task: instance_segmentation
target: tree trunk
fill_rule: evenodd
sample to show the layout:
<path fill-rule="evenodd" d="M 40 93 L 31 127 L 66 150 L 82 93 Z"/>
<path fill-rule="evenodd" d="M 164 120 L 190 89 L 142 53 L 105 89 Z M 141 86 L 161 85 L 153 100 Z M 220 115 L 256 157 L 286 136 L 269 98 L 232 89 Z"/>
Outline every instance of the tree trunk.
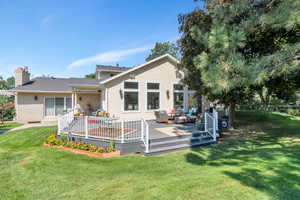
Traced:
<path fill-rule="evenodd" d="M 234 129 L 233 124 L 234 124 L 235 116 L 235 110 L 236 104 L 234 103 L 230 103 L 229 108 L 229 119 L 228 123 L 229 121 L 228 128 L 230 129 Z"/>

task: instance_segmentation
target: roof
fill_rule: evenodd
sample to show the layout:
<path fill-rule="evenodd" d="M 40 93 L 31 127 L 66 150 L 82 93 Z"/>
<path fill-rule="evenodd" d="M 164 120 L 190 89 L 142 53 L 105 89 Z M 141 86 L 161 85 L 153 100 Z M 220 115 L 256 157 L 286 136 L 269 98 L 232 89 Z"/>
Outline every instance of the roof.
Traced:
<path fill-rule="evenodd" d="M 72 87 L 76 87 L 74 86 L 80 87 L 95 88 L 99 88 L 102 86 L 99 84 L 99 80 L 95 79 L 81 78 L 36 78 L 21 86 L 19 86 L 11 90 L 11 91 L 18 92 L 56 92 L 56 93 L 60 92 L 67 93 L 71 93 L 72 91 Z"/>
<path fill-rule="evenodd" d="M 106 65 L 96 65 L 96 70 L 99 71 L 108 71 L 119 72 L 123 72 L 128 70 L 131 68 L 125 67 L 116 66 Z"/>
<path fill-rule="evenodd" d="M 153 63 L 163 59 L 168 59 L 178 64 L 179 64 L 179 61 L 175 58 L 169 54 L 166 54 L 151 60 L 145 63 L 133 68 L 129 68 L 131 69 L 125 71 L 110 78 L 104 80 L 99 83 L 104 84 L 116 79 L 120 77 L 125 75 L 142 68 L 147 66 Z"/>

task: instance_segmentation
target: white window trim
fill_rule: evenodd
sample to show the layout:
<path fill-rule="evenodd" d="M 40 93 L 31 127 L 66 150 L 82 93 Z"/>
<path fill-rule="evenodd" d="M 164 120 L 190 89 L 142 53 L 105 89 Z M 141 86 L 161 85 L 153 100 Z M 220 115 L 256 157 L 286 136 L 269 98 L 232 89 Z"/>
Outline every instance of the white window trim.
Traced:
<path fill-rule="evenodd" d="M 151 112 L 160 110 L 161 108 L 162 99 L 161 96 L 162 90 L 162 86 L 160 85 L 162 85 L 160 81 L 146 81 L 145 90 L 146 88 L 145 97 L 145 109 L 147 112 Z M 148 97 L 147 99 L 148 92 L 155 92 L 159 93 L 159 108 L 157 109 L 148 109 Z M 159 85 L 159 89 L 157 90 L 158 89 L 154 89 L 148 90 L 147 84 L 149 83 L 158 83 Z"/>
<path fill-rule="evenodd" d="M 184 110 L 186 110 L 186 97 L 184 96 L 186 96 L 185 92 L 186 94 L 186 89 L 187 87 L 183 84 L 178 82 L 174 82 L 172 85 L 172 105 L 173 109 L 175 108 L 174 95 L 174 93 L 182 93 L 183 95 L 183 105 L 182 105 Z M 183 86 L 183 90 L 176 90 L 174 89 L 174 85 L 181 85 Z"/>
<path fill-rule="evenodd" d="M 73 97 L 65 96 L 44 96 L 43 112 L 43 117 L 56 117 L 59 116 L 56 113 L 56 98 L 64 98 L 64 110 L 67 110 L 67 98 L 71 98 Z M 54 100 L 54 115 L 49 115 L 47 116 L 46 113 L 46 99 L 48 98 L 53 98 Z"/>
<path fill-rule="evenodd" d="M 124 80 L 123 83 L 122 90 L 123 88 L 122 94 L 123 92 L 122 96 L 123 94 L 122 103 L 122 109 L 121 109 L 123 113 L 136 113 L 140 112 L 140 103 L 141 105 L 140 98 L 140 92 L 141 84 L 140 84 L 141 82 L 137 80 Z M 125 110 L 125 92 L 138 92 L 138 110 Z M 125 82 L 137 82 L 138 84 L 138 89 L 125 89 Z"/>

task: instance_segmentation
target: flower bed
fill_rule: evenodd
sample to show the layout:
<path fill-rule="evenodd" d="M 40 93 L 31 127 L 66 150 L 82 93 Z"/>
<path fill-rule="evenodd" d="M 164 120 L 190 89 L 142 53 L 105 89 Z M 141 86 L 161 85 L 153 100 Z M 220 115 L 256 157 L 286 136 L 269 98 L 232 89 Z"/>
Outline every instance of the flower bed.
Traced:
<path fill-rule="evenodd" d="M 45 146 L 49 146 L 57 148 L 66 150 L 70 152 L 88 155 L 90 156 L 103 157 L 120 156 L 120 151 L 116 151 L 116 150 L 113 143 L 110 144 L 111 148 L 97 147 L 95 146 L 90 144 L 86 144 L 76 143 L 69 141 L 67 141 L 67 138 L 57 139 L 56 134 L 52 134 L 46 139 L 45 144 Z"/>

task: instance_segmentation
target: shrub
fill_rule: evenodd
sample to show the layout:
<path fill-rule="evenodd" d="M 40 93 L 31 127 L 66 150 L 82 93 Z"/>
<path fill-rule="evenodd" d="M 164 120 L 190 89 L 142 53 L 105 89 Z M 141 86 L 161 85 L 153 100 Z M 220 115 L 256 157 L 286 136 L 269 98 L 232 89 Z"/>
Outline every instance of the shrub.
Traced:
<path fill-rule="evenodd" d="M 109 145 L 110 149 L 116 150 L 115 149 L 115 142 L 112 140 L 110 140 Z"/>
<path fill-rule="evenodd" d="M 94 152 L 103 153 L 107 153 L 114 152 L 115 150 L 115 148 L 111 148 L 97 147 L 93 145 L 89 144 L 85 144 L 70 142 L 72 141 L 67 141 L 67 138 L 64 142 L 64 138 L 62 137 L 61 136 L 61 140 L 57 139 L 56 134 L 52 134 L 46 139 L 45 143 L 51 145 L 63 146 L 66 147 L 76 149 L 84 150 Z M 110 142 L 110 146 L 115 147 L 114 142 Z"/>
<path fill-rule="evenodd" d="M 56 134 L 52 134 L 46 139 L 45 143 L 51 145 L 61 145 L 61 141 L 57 139 Z"/>
<path fill-rule="evenodd" d="M 296 116 L 300 114 L 299 110 L 297 109 L 288 109 L 287 112 L 290 116 L 291 115 Z"/>

